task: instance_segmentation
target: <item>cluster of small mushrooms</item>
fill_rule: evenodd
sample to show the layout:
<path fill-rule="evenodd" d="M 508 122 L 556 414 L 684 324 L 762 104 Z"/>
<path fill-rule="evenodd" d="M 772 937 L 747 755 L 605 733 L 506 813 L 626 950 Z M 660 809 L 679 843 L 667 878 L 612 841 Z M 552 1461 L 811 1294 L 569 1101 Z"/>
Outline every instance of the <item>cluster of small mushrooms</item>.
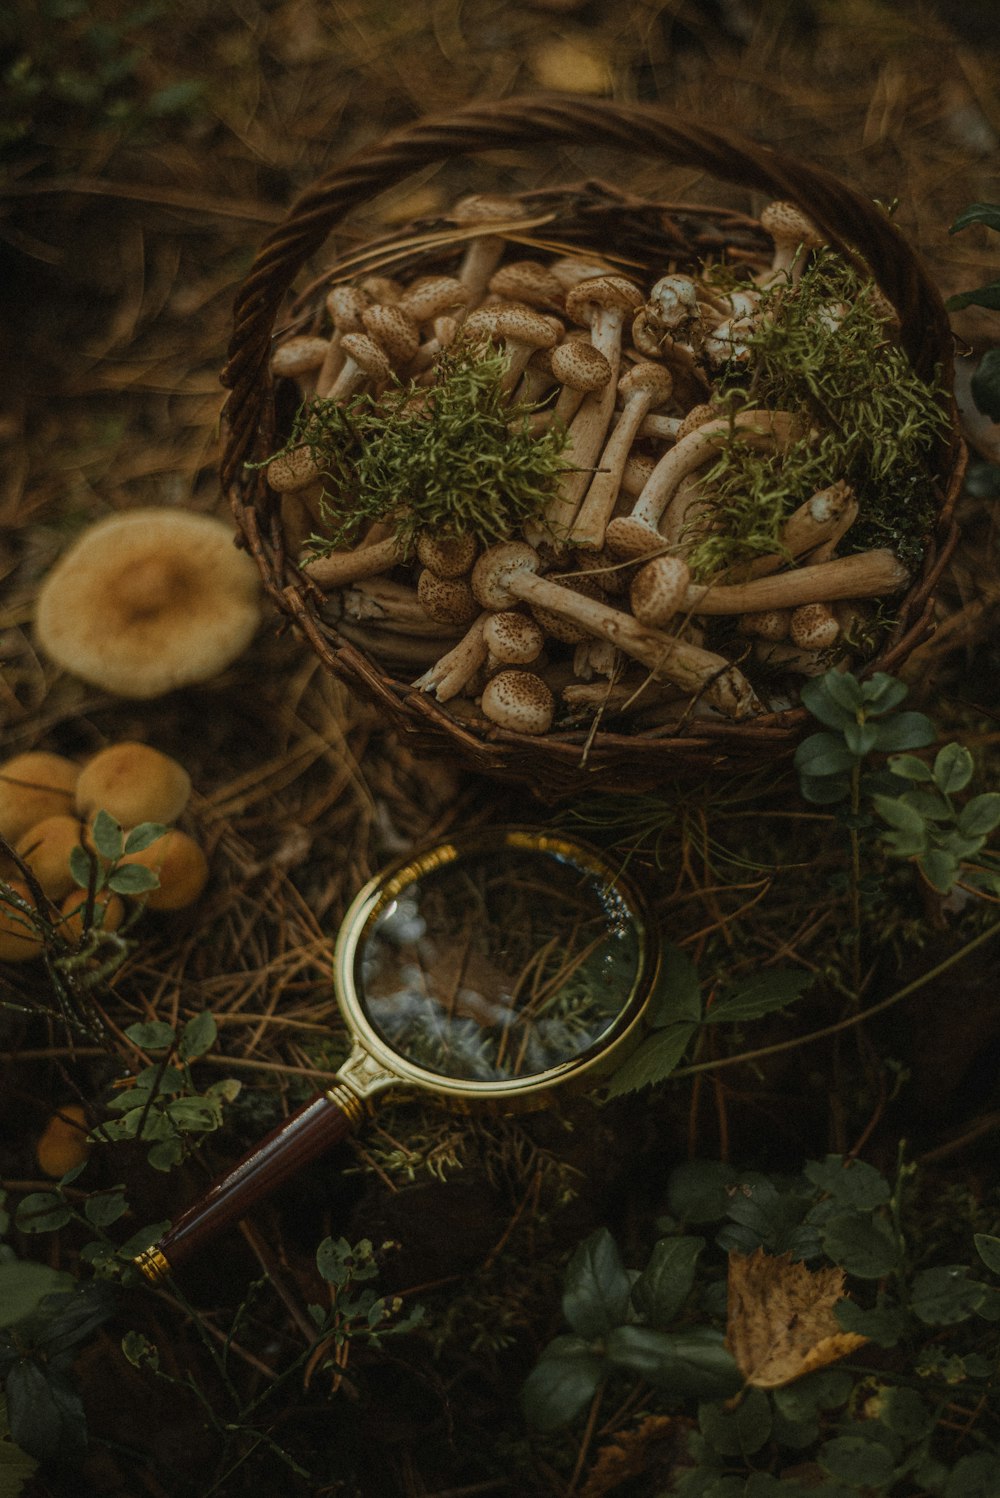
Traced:
<path fill-rule="evenodd" d="M 538 403 L 530 422 L 539 432 L 558 422 L 566 428 L 565 468 L 544 515 L 523 533 L 484 547 L 472 537 L 419 533 L 410 552 L 377 520 L 354 548 L 303 557 L 302 572 L 324 594 L 337 630 L 391 670 L 419 669 L 413 684 L 464 717 L 483 717 L 516 733 L 545 734 L 559 711 L 561 722 L 594 714 L 713 714 L 741 720 L 790 702 L 760 700 L 742 666 L 751 658 L 786 673 L 815 674 L 838 657 L 854 601 L 899 593 L 909 582 L 907 571 L 888 549 L 835 555 L 858 510 L 853 493 L 837 474 L 788 515 L 774 550 L 713 581 L 694 583 L 685 556 L 694 521 L 711 524 L 711 495 L 699 489 L 699 475 L 733 439 L 765 452 L 780 452 L 805 434 L 800 420 L 781 410 L 745 409 L 732 419 L 709 402 L 719 373 L 748 358 L 747 335 L 756 326 L 762 287 L 797 281 L 808 252 L 822 242 L 810 222 L 790 203 L 771 203 L 759 220 L 774 242 L 773 264 L 723 292 L 700 274 L 667 273 L 648 289 L 600 258 L 510 259 L 520 249 L 490 227 L 517 214 L 516 201 L 479 196 L 451 210 L 471 235 L 454 275 L 427 275 L 406 284 L 381 274 L 334 286 L 325 300 L 333 328 L 329 336 L 291 335 L 273 351 L 273 373 L 297 380 L 303 399 L 345 402 L 361 390 L 377 393 L 392 376 L 433 386 L 436 355 L 458 339 L 473 339 L 506 352 L 505 388 L 513 401 Z M 292 532 L 303 517 L 322 524 L 323 455 L 304 443 L 274 456 L 265 471 Z M 736 660 L 705 647 L 706 619 L 738 616 Z M 887 301 L 879 313 L 890 327 L 895 314 Z"/>
<path fill-rule="evenodd" d="M 31 873 L 34 889 L 14 859 L 0 867 L 0 877 L 23 905 L 37 911 L 69 946 L 77 946 L 84 938 L 89 893 L 76 882 L 69 863 L 75 847 L 93 848 L 89 830 L 98 812 L 105 812 L 127 831 L 143 823 L 158 823 L 169 829 L 140 851 L 123 854 L 120 865 L 139 864 L 157 874 L 158 886 L 136 896 L 147 909 L 174 912 L 196 902 L 208 879 L 208 864 L 202 848 L 192 836 L 173 825 L 185 810 L 192 789 L 188 773 L 178 761 L 145 744 L 123 740 L 97 752 L 84 765 L 59 754 L 38 750 L 18 754 L 0 766 L 0 834 Z M 0 961 L 26 961 L 42 955 L 44 924 L 36 924 L 0 891 Z M 91 925 L 107 931 L 116 931 L 126 918 L 126 902 L 109 888 L 101 888 L 95 894 L 90 915 Z"/>

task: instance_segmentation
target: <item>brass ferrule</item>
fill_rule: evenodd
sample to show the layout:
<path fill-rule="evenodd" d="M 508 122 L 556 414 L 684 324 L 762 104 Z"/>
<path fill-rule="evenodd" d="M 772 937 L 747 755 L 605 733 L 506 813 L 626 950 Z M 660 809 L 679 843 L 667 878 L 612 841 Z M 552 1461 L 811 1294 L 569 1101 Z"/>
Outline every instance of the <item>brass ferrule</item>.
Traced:
<path fill-rule="evenodd" d="M 348 1117 L 352 1129 L 357 1129 L 363 1121 L 366 1115 L 366 1111 L 364 1103 L 355 1091 L 344 1083 L 338 1083 L 325 1090 L 324 1096 Z"/>
<path fill-rule="evenodd" d="M 151 1246 L 143 1251 L 133 1259 L 133 1263 L 150 1283 L 157 1284 L 169 1275 L 172 1267 L 161 1249 L 155 1246 Z"/>

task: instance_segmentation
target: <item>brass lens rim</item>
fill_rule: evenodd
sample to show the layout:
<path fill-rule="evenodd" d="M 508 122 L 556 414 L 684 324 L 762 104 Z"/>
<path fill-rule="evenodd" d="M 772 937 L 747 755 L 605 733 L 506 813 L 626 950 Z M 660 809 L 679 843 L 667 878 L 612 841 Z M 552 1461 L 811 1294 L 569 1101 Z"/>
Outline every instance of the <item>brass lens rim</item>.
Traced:
<path fill-rule="evenodd" d="M 516 824 L 465 833 L 434 843 L 395 862 L 368 881 L 357 894 L 344 916 L 335 945 L 333 974 L 336 998 L 355 1043 L 400 1082 L 456 1099 L 501 1099 L 524 1095 L 583 1078 L 585 1074 L 609 1070 L 609 1059 L 636 1038 L 658 976 L 661 957 L 659 934 L 640 889 L 601 850 L 574 836 Z M 422 877 L 461 859 L 507 851 L 540 853 L 564 858 L 603 880 L 624 902 L 637 933 L 637 965 L 632 987 L 616 1019 L 594 1044 L 550 1069 L 523 1077 L 489 1081 L 463 1080 L 436 1073 L 410 1062 L 380 1035 L 365 1013 L 356 978 L 360 949 L 374 922 L 391 901 Z"/>

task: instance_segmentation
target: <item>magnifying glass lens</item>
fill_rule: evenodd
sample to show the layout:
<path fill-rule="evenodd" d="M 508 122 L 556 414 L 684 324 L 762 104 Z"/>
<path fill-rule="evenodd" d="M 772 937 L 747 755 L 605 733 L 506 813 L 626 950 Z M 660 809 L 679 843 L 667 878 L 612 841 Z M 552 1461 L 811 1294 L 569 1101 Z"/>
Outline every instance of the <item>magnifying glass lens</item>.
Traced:
<path fill-rule="evenodd" d="M 641 940 L 632 911 L 605 876 L 556 850 L 508 848 L 473 852 L 422 872 L 382 906 L 370 923 L 356 956 L 356 987 L 367 1022 L 397 1054 L 426 1071 L 462 1081 L 512 1081 L 536 1076 L 577 1058 L 601 1042 L 630 999 L 642 964 Z"/>

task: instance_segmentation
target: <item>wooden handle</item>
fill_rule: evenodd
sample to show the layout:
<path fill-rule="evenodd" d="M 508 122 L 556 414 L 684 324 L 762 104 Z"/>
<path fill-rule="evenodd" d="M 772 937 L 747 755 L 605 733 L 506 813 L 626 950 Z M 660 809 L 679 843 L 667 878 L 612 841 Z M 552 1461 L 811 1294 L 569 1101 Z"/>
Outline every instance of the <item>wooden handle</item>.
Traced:
<path fill-rule="evenodd" d="M 243 1217 L 253 1205 L 294 1175 L 297 1170 L 347 1136 L 363 1115 L 360 1102 L 353 1108 L 354 1097 L 346 1097 L 343 1108 L 326 1091 L 314 1097 L 262 1140 L 229 1170 L 220 1176 L 194 1204 L 187 1209 L 159 1242 L 139 1255 L 135 1262 L 148 1279 L 156 1282 L 206 1245 L 222 1229 Z"/>

